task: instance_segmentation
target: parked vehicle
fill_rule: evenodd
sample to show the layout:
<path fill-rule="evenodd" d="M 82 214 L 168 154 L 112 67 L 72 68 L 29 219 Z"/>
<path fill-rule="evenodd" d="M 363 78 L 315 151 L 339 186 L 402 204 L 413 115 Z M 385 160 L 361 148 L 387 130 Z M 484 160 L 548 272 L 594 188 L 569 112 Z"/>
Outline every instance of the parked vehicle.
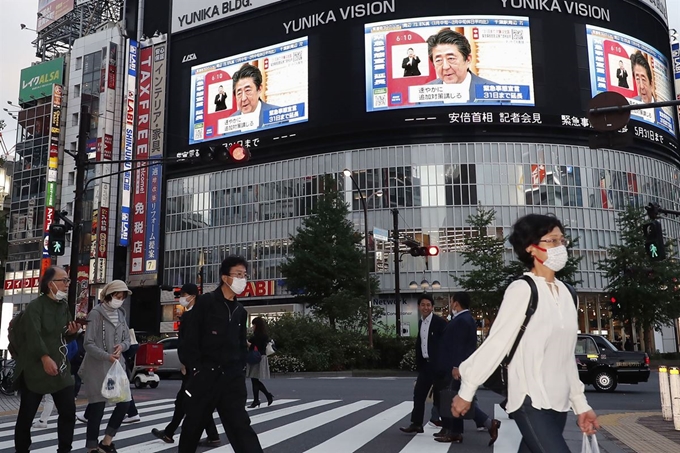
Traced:
<path fill-rule="evenodd" d="M 650 374 L 650 358 L 645 352 L 631 352 L 619 350 L 603 336 L 588 334 L 579 334 L 575 350 L 575 354 L 579 371 L 579 375 L 582 382 L 587 385 L 593 385 L 596 390 L 602 392 L 613 392 L 619 383 L 630 384 L 636 384 L 648 381 Z"/>
<path fill-rule="evenodd" d="M 163 347 L 163 364 L 157 369 L 158 373 L 163 374 L 180 373 L 181 369 L 181 364 L 178 355 L 178 337 L 170 337 L 159 341 L 159 342 Z"/>
<path fill-rule="evenodd" d="M 136 388 L 144 388 L 148 385 L 152 388 L 157 388 L 160 382 L 160 378 L 156 372 L 163 363 L 163 346 L 158 343 L 144 343 L 139 345 L 139 348 L 135 357 L 135 365 L 131 380 L 134 384 Z"/>

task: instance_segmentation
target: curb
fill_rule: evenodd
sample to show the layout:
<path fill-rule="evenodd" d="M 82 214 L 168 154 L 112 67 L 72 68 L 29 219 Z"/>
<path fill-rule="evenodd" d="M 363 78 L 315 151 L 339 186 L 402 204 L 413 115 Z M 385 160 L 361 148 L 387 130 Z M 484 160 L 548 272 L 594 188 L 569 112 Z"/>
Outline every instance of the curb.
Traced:
<path fill-rule="evenodd" d="M 379 378 L 390 377 L 405 377 L 403 378 L 417 377 L 418 373 L 416 372 L 392 370 L 352 370 L 348 371 L 326 372 L 301 372 L 279 373 L 271 373 L 271 379 L 282 378 L 287 379 L 294 378 L 298 379 L 311 378 L 329 377 L 342 378 L 348 378 L 352 377 L 356 378 L 371 377 Z"/>

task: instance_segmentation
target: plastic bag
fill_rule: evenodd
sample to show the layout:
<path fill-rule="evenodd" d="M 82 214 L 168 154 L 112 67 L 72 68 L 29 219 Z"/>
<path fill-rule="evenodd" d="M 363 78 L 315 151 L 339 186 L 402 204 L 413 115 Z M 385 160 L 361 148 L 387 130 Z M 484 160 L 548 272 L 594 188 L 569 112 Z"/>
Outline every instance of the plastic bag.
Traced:
<path fill-rule="evenodd" d="M 266 355 L 269 356 L 274 355 L 276 352 L 274 348 L 274 340 L 271 340 L 267 343 L 266 348 Z"/>
<path fill-rule="evenodd" d="M 101 390 L 101 395 L 111 403 L 125 402 L 131 400 L 130 384 L 126 373 L 119 360 L 116 360 L 111 366 L 103 382 Z"/>
<path fill-rule="evenodd" d="M 583 435 L 583 439 L 581 453 L 600 453 L 599 446 L 595 435 L 589 436 L 584 433 Z"/>

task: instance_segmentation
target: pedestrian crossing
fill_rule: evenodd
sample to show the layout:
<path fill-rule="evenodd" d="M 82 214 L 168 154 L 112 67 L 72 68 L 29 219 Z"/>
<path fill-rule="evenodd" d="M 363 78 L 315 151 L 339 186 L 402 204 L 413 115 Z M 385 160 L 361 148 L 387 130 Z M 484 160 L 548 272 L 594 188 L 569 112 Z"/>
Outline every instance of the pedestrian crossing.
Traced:
<path fill-rule="evenodd" d="M 377 451 L 387 453 L 443 453 L 460 451 L 460 446 L 435 442 L 432 435 L 439 429 L 425 427 L 425 433 L 414 436 L 401 433 L 397 427 L 407 425 L 413 405 L 411 401 L 387 401 L 375 399 L 352 401 L 337 399 L 322 399 L 307 401 L 300 399 L 276 399 L 272 405 L 248 409 L 252 424 L 266 452 L 345 453 L 365 453 Z M 175 434 L 175 444 L 167 444 L 151 435 L 151 428 L 163 429 L 171 419 L 174 408 L 174 399 L 160 399 L 137 403 L 142 422 L 122 425 L 114 440 L 119 453 L 151 453 L 176 451 L 180 433 Z M 467 422 L 464 440 L 466 452 L 484 452 L 505 453 L 516 452 L 519 444 L 519 434 L 512 421 L 504 417 L 499 438 L 493 450 L 488 447 L 488 434 L 476 432 L 472 422 Z M 32 429 L 32 452 L 54 452 L 57 436 L 57 414 L 49 417 L 47 429 Z M 14 451 L 14 422 L 0 423 L 0 453 Z M 201 448 L 197 450 L 215 453 L 234 453 L 233 449 L 227 442 L 219 417 L 215 412 L 217 427 L 224 445 L 216 448 Z M 85 451 L 86 425 L 78 422 L 74 432 L 73 451 Z M 100 431 L 102 436 L 113 407 L 107 407 Z M 496 418 L 501 418 L 504 414 L 498 406 L 495 412 Z"/>

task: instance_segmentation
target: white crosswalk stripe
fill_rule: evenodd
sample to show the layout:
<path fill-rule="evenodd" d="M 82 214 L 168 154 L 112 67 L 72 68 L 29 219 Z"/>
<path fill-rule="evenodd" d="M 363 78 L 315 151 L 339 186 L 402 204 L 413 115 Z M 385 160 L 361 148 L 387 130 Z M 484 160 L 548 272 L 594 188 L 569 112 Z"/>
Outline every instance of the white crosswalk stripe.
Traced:
<path fill-rule="evenodd" d="M 425 427 L 425 433 L 413 436 L 401 433 L 397 427 L 407 425 L 413 403 L 409 401 L 395 401 L 369 400 L 347 401 L 336 399 L 303 400 L 295 399 L 277 399 L 272 406 L 262 406 L 252 409 L 248 408 L 252 424 L 266 452 L 275 452 L 281 444 L 283 451 L 295 451 L 309 453 L 346 453 L 375 451 L 401 453 L 436 453 L 455 452 L 461 449 L 449 444 L 434 442 L 432 435 L 437 429 Z M 153 453 L 177 450 L 179 431 L 175 436 L 175 443 L 167 444 L 151 435 L 152 428 L 163 429 L 172 417 L 175 402 L 171 398 L 137 403 L 141 418 L 140 422 L 122 425 L 114 439 L 119 453 Z M 466 451 L 481 451 L 499 453 L 517 452 L 519 433 L 514 423 L 497 408 L 495 412 L 496 418 L 503 419 L 502 432 L 493 450 L 487 447 L 488 435 L 482 437 L 470 430 L 466 435 Z M 33 429 L 32 434 L 32 451 L 38 453 L 54 452 L 56 444 L 56 425 L 57 415 L 50 417 L 47 429 Z M 14 448 L 13 422 L 0 424 L 0 453 L 12 452 Z M 85 446 L 86 425 L 77 422 L 74 434 L 73 451 L 83 451 Z M 229 443 L 217 448 L 207 449 L 202 448 L 197 451 L 215 453 L 234 453 Z M 100 440 L 106 425 L 113 407 L 108 407 L 100 428 Z M 214 413 L 222 442 L 227 441 L 217 413 Z M 471 448 L 475 445 L 484 449 Z"/>

